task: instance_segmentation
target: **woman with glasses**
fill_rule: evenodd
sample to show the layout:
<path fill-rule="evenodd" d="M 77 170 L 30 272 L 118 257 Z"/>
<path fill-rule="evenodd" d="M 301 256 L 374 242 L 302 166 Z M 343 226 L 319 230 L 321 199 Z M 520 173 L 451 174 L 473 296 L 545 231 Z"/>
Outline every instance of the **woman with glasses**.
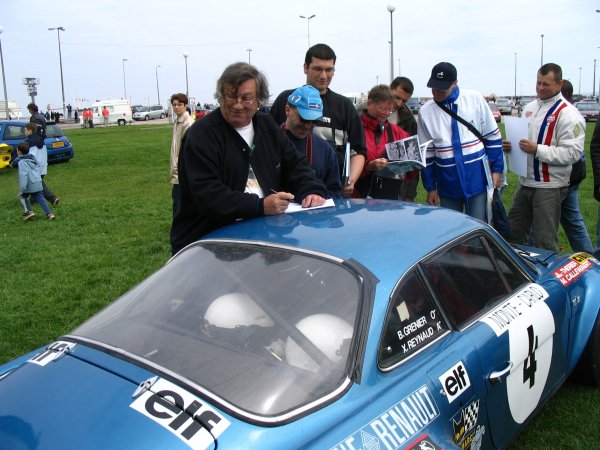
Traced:
<path fill-rule="evenodd" d="M 355 186 L 353 197 L 358 198 L 366 198 L 366 197 L 398 200 L 400 196 L 400 189 L 404 181 L 411 181 L 416 177 L 418 172 L 414 170 L 404 174 L 396 174 L 386 169 L 388 162 L 386 144 L 410 137 L 407 132 L 393 123 L 388 122 L 388 118 L 394 110 L 394 97 L 388 85 L 377 85 L 369 91 L 366 108 L 361 112 L 361 119 L 364 131 L 367 150 L 367 158 L 361 176 Z"/>

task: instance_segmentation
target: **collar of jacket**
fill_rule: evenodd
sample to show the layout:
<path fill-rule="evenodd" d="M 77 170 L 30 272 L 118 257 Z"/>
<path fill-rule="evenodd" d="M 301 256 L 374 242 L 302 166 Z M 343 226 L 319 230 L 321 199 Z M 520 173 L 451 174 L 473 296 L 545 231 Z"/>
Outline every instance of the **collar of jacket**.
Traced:
<path fill-rule="evenodd" d="M 365 111 L 361 115 L 361 120 L 364 128 L 372 131 L 376 133 L 380 133 L 384 130 L 387 125 L 388 121 L 380 122 L 371 116 Z"/>
<path fill-rule="evenodd" d="M 560 91 L 553 96 L 543 100 L 538 98 L 537 101 L 538 105 L 542 106 L 543 105 L 552 104 L 559 100 L 562 96 L 561 92 Z"/>
<path fill-rule="evenodd" d="M 457 84 L 453 90 L 452 90 L 450 94 L 442 103 L 447 106 L 449 107 L 450 105 L 456 101 L 460 94 L 460 90 Z"/>

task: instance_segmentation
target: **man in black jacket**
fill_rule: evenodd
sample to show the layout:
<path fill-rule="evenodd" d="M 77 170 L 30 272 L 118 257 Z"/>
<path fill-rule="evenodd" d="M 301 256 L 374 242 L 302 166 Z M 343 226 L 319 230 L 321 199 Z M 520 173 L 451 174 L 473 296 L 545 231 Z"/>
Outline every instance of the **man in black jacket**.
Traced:
<path fill-rule="evenodd" d="M 268 101 L 269 96 L 266 78 L 252 65 L 245 63 L 236 63 L 227 67 L 217 82 L 216 95 L 220 107 L 191 126 L 188 130 L 178 162 L 178 169 L 181 194 L 181 208 L 174 217 L 171 232 L 171 242 L 173 254 L 211 231 L 240 219 L 284 213 L 291 200 L 299 202 L 304 207 L 320 206 L 324 203 L 327 191 L 323 183 L 317 179 L 305 156 L 298 152 L 270 116 L 256 110 Z"/>

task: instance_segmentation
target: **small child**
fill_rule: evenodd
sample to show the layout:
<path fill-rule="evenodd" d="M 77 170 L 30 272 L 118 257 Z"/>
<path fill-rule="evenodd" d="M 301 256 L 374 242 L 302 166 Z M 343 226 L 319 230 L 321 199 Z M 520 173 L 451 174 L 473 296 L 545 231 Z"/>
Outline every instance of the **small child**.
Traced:
<path fill-rule="evenodd" d="M 45 182 L 45 176 L 47 175 L 48 167 L 48 158 L 47 149 L 45 145 L 44 139 L 38 132 L 38 124 L 29 121 L 24 127 L 24 133 L 26 136 L 25 142 L 30 144 L 29 154 L 34 156 L 39 165 L 42 181 L 43 195 L 46 200 L 53 205 L 58 205 L 60 200 L 50 189 Z"/>
<path fill-rule="evenodd" d="M 23 215 L 23 220 L 27 221 L 32 219 L 36 216 L 32 209 L 29 199 L 29 195 L 37 202 L 43 210 L 48 220 L 54 220 L 55 216 L 50 209 L 43 195 L 42 181 L 39 166 L 34 156 L 29 154 L 30 145 L 26 142 L 22 142 L 17 147 L 17 157 L 12 163 L 13 167 L 18 167 L 19 183 L 19 199 L 25 211 Z"/>

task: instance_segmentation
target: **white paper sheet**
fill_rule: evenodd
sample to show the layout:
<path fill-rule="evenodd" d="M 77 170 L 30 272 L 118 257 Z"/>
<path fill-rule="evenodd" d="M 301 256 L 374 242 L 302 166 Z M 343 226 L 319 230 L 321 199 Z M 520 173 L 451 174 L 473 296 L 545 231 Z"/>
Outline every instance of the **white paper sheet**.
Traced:
<path fill-rule="evenodd" d="M 509 169 L 520 176 L 527 177 L 527 153 L 523 152 L 519 147 L 519 140 L 528 138 L 528 122 L 526 118 L 504 116 L 506 139 L 511 142 L 511 150 L 508 154 L 509 158 Z"/>
<path fill-rule="evenodd" d="M 303 208 L 301 204 L 293 202 L 290 202 L 285 212 L 286 214 L 301 211 L 305 211 L 313 209 L 325 208 L 330 207 L 334 207 L 335 205 L 334 200 L 332 199 L 327 199 L 323 205 L 317 206 L 315 207 Z"/>

